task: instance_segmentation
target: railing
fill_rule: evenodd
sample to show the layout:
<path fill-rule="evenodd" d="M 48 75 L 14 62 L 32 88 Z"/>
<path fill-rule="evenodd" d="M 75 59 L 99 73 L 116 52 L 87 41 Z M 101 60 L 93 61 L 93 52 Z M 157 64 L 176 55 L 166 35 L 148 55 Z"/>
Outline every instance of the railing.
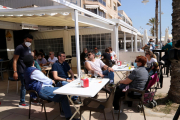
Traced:
<path fill-rule="evenodd" d="M 89 1 L 98 2 L 105 6 L 106 6 L 106 2 L 102 0 L 86 0 Z"/>

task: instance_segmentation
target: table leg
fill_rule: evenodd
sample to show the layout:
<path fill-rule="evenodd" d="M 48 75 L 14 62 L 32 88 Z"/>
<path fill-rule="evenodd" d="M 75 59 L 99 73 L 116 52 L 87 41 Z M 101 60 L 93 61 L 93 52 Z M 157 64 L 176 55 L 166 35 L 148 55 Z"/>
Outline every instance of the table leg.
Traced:
<path fill-rule="evenodd" d="M 115 72 L 120 79 L 121 80 L 123 80 L 126 76 L 127 75 L 123 75 L 125 74 L 120 71 L 123 76 L 122 79 L 117 72 L 116 70 Z"/>
<path fill-rule="evenodd" d="M 71 99 L 72 96 L 67 95 L 68 98 L 70 102 L 76 110 L 74 114 L 71 116 L 70 120 L 72 120 L 77 113 L 81 114 L 80 113 L 80 110 L 79 112 L 80 108 L 81 107 L 77 108 L 74 103 Z M 85 120 L 85 119 L 82 115 L 83 120 Z"/>

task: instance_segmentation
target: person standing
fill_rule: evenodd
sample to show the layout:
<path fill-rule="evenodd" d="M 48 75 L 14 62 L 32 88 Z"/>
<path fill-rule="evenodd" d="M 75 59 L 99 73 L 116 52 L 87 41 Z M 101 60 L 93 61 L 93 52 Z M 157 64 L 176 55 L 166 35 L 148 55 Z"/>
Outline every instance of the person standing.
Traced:
<path fill-rule="evenodd" d="M 25 103 L 25 97 L 26 91 L 24 81 L 24 70 L 26 66 L 25 65 L 23 61 L 23 58 L 28 55 L 31 55 L 31 49 L 29 48 L 31 45 L 33 38 L 33 36 L 29 34 L 28 34 L 24 36 L 24 42 L 16 47 L 14 54 L 13 61 L 13 68 L 14 72 L 13 77 L 16 81 L 19 78 L 21 81 L 21 87 L 20 98 L 19 107 L 27 107 L 28 105 L 29 104 Z"/>

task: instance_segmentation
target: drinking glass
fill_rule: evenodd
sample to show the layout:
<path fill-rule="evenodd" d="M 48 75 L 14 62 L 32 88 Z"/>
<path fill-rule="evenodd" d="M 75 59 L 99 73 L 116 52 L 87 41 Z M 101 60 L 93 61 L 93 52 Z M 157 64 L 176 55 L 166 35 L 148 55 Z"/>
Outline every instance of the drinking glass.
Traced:
<path fill-rule="evenodd" d="M 129 63 L 128 65 L 129 71 L 131 68 L 131 63 Z"/>
<path fill-rule="evenodd" d="M 94 72 L 94 77 L 97 78 L 98 74 L 97 72 Z"/>
<path fill-rule="evenodd" d="M 88 77 L 92 78 L 90 77 L 92 77 L 91 71 L 88 71 Z"/>

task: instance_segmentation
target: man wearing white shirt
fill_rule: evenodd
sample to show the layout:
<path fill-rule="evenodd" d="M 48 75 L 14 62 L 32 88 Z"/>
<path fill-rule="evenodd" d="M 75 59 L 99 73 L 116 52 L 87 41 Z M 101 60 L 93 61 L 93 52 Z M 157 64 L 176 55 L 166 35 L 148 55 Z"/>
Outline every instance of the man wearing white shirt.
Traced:
<path fill-rule="evenodd" d="M 48 61 L 50 64 L 53 64 L 58 60 L 57 57 L 54 56 L 54 52 L 49 52 L 49 56 Z"/>

